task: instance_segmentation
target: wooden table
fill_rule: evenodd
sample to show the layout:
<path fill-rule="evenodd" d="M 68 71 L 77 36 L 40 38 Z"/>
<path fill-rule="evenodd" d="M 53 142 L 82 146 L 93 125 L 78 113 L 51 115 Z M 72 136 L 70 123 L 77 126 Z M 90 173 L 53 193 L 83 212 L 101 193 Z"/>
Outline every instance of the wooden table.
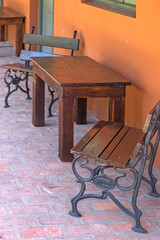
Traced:
<path fill-rule="evenodd" d="M 81 56 L 75 57 L 65 56 L 63 57 L 36 57 L 30 58 L 33 63 L 33 72 L 35 80 L 33 84 L 33 117 L 32 121 L 34 126 L 42 126 L 45 124 L 44 119 L 44 102 L 45 98 L 44 89 L 45 82 L 56 91 L 59 97 L 59 158 L 63 161 L 70 161 L 74 158 L 70 151 L 73 146 L 74 124 L 74 118 L 76 123 L 86 123 L 87 97 L 97 98 L 106 97 L 110 98 L 109 111 L 109 119 L 115 121 L 124 122 L 125 102 L 125 94 L 126 86 L 131 84 L 129 81 L 117 73 L 86 56 Z M 75 117 L 74 114 L 74 100 L 76 100 L 75 111 Z"/>
<path fill-rule="evenodd" d="M 7 7 L 0 7 L 0 20 L 1 30 L 0 34 L 1 38 L 0 40 L 3 41 L 5 40 L 5 26 L 8 25 L 16 25 L 16 55 L 19 56 L 23 45 L 24 28 L 24 24 L 25 16 Z"/>

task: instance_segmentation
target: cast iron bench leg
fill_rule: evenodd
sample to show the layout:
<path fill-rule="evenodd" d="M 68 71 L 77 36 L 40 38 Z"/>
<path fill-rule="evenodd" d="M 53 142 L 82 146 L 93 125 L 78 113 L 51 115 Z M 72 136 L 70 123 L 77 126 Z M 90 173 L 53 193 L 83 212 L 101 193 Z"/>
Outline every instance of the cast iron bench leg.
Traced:
<path fill-rule="evenodd" d="M 7 108 L 9 107 L 8 100 L 9 96 L 14 92 L 18 90 L 18 88 L 23 92 L 27 94 L 27 98 L 25 99 L 30 100 L 31 98 L 29 94 L 30 88 L 29 90 L 28 83 L 28 77 L 29 73 L 27 72 L 19 72 L 20 71 L 8 69 L 7 70 L 5 73 L 4 77 L 4 81 L 6 84 L 6 86 L 8 89 L 7 93 L 5 97 L 5 103 L 4 107 Z M 25 86 L 26 90 L 22 88 L 19 84 L 20 82 L 24 81 L 25 81 Z M 11 90 L 11 86 L 15 87 Z M 17 75 L 17 71 L 19 74 L 20 75 Z"/>
<path fill-rule="evenodd" d="M 48 91 L 50 92 L 51 98 L 50 102 L 48 106 L 48 117 L 52 117 L 53 116 L 51 111 L 53 103 L 57 101 L 59 98 L 59 97 L 54 98 L 54 92 L 56 92 L 49 87 L 51 86 L 48 86 Z"/>

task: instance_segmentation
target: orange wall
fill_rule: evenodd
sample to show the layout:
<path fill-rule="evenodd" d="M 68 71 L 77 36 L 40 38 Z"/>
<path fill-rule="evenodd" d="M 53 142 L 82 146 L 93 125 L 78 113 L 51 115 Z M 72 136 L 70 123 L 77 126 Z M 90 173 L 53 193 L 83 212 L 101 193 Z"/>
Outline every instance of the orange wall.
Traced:
<path fill-rule="evenodd" d="M 108 66 L 122 74 L 132 82 L 132 86 L 127 88 L 126 99 L 126 110 L 125 123 L 140 128 L 142 128 L 147 113 L 160 98 L 160 47 L 160 31 L 159 33 L 160 19 L 159 11 L 160 5 L 160 1 L 158 0 L 151 1 L 141 0 L 136 0 L 137 10 L 137 18 L 132 18 L 117 14 L 83 4 L 79 1 L 71 0 L 54 0 L 54 34 L 62 36 L 71 36 L 74 29 L 78 30 L 78 36 L 81 40 L 80 45 L 80 51 L 76 53 L 82 55 L 87 55 L 101 63 Z M 98 118 L 105 119 L 107 118 L 107 110 L 106 101 L 97 99 L 91 99 L 88 104 L 89 110 L 93 112 Z M 158 155 L 160 158 L 160 150 Z M 101 109 L 99 107 L 101 103 Z"/>
<path fill-rule="evenodd" d="M 137 18 L 132 18 L 93 7 L 82 4 L 80 0 L 54 0 L 54 35 L 65 36 L 71 37 L 75 28 L 78 32 L 78 38 L 80 38 L 80 50 L 74 53 L 78 55 L 87 55 L 101 63 L 108 66 L 122 74 L 132 82 L 132 86 L 127 88 L 126 97 L 126 110 L 125 123 L 140 128 L 142 128 L 147 113 L 160 98 L 160 85 L 159 83 L 160 69 L 159 65 L 160 61 L 160 38 L 159 25 L 160 19 L 159 15 L 160 1 L 158 0 L 151 1 L 147 0 L 136 0 L 137 10 Z M 31 25 L 38 25 L 38 0 L 5 0 L 3 4 L 25 15 L 26 16 L 25 31 L 29 33 Z M 107 119 L 107 100 L 97 99 L 89 99 L 88 104 L 89 109 L 98 119 Z M 9 32 L 9 41 L 13 42 L 13 34 L 14 28 L 13 26 Z M 157 160 L 160 157 L 160 149 L 159 151 Z M 157 165 L 160 170 L 160 164 Z"/>

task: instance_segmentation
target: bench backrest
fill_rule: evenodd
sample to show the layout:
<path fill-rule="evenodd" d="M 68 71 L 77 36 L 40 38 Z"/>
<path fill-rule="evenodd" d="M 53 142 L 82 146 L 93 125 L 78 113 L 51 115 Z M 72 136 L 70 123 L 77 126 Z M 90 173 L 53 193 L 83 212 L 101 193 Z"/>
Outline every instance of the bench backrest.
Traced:
<path fill-rule="evenodd" d="M 159 122 L 160 118 L 160 99 L 158 102 L 154 107 L 147 115 L 143 129 L 143 132 L 146 133 L 147 133 L 149 129 L 151 126 L 152 125 L 156 125 L 157 119 Z"/>
<path fill-rule="evenodd" d="M 71 49 L 71 56 L 73 56 L 73 54 L 74 50 L 78 50 L 79 46 L 79 39 L 76 39 L 77 32 L 75 29 L 73 36 L 73 38 L 59 37 L 44 35 L 33 34 L 35 28 L 33 26 L 30 34 L 25 34 L 24 37 L 23 43 L 25 44 L 29 44 L 29 48 L 27 52 L 27 50 L 21 50 L 20 58 L 18 59 L 23 60 L 27 61 L 26 62 L 25 64 L 28 65 L 29 63 L 29 58 L 31 57 L 35 57 L 54 56 L 59 56 L 61 55 L 56 55 L 54 54 L 41 52 L 35 51 L 31 51 L 31 45 L 45 46 L 59 48 L 67 49 Z"/>
<path fill-rule="evenodd" d="M 138 143 L 137 144 L 132 154 L 131 160 L 132 159 L 134 159 L 142 145 L 142 143 L 146 142 L 145 143 L 146 147 L 148 148 L 150 140 L 152 139 L 156 132 L 158 132 L 157 139 L 157 146 L 159 141 L 160 135 L 160 99 L 157 104 L 154 107 L 147 115 L 143 129 L 143 133 L 144 133 L 142 137 Z"/>
<path fill-rule="evenodd" d="M 60 48 L 69 49 L 78 50 L 79 44 L 79 39 L 70 38 L 62 37 L 49 36 L 45 35 L 29 34 L 25 34 L 24 37 L 24 44 L 32 44 L 42 46 L 46 46 Z"/>

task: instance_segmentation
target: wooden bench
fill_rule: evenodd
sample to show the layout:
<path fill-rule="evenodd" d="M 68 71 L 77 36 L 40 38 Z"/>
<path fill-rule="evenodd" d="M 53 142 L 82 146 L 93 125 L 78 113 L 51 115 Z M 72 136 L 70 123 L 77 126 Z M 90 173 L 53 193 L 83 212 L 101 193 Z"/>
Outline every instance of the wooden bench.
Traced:
<path fill-rule="evenodd" d="M 77 31 L 74 31 L 73 38 L 59 37 L 43 35 L 39 35 L 33 34 L 34 28 L 35 27 L 32 27 L 31 34 L 25 34 L 24 37 L 23 43 L 25 44 L 29 44 L 29 49 L 27 50 L 21 50 L 21 53 L 19 59 L 23 61 L 25 61 L 25 63 L 6 64 L 0 66 L 2 68 L 3 68 L 7 69 L 4 75 L 4 80 L 8 89 L 8 91 L 5 97 L 5 106 L 3 107 L 9 107 L 8 100 L 8 99 L 11 94 L 19 89 L 25 93 L 27 94 L 27 99 L 31 99 L 29 92 L 30 90 L 28 86 L 28 78 L 29 74 L 32 74 L 32 67 L 30 64 L 30 57 L 40 57 L 51 56 L 58 57 L 61 55 L 47 53 L 43 52 L 33 51 L 31 51 L 31 46 L 34 45 L 52 47 L 57 48 L 70 49 L 71 51 L 71 56 L 73 56 L 74 50 L 78 50 L 79 46 L 79 39 L 75 39 L 76 37 Z M 48 90 L 50 91 L 51 99 L 50 103 L 48 107 L 48 117 L 52 116 L 51 110 L 52 104 L 59 98 L 54 98 L 54 90 L 52 89 L 48 86 Z M 25 81 L 25 88 L 20 85 L 20 83 Z"/>
<path fill-rule="evenodd" d="M 142 233 L 148 232 L 141 226 L 140 219 L 142 213 L 137 206 L 137 198 L 141 181 L 142 180 L 149 184 L 151 188 L 150 196 L 160 197 L 156 190 L 155 183 L 156 185 L 157 180 L 153 175 L 152 170 L 160 138 L 160 100 L 158 103 L 148 115 L 144 126 L 143 130 L 138 129 L 126 126 L 120 123 L 116 123 L 104 121 L 100 121 L 75 145 L 70 152 L 79 156 L 74 159 L 72 166 L 73 172 L 81 185 L 81 189 L 78 195 L 71 200 L 72 206 L 72 211 L 69 212 L 70 215 L 79 217 L 81 215 L 77 208 L 77 204 L 80 200 L 90 198 L 106 199 L 109 196 L 117 206 L 135 220 L 136 224 L 131 230 Z M 124 198 L 126 191 L 131 191 L 132 196 L 131 203 L 133 208 L 133 212 L 121 203 L 115 195 L 116 191 L 112 193 L 112 189 L 124 191 Z M 85 193 L 86 186 L 86 182 L 89 182 L 93 184 L 103 192 L 100 194 L 94 194 Z M 147 161 L 149 161 L 148 168 L 149 179 L 144 176 L 144 169 Z M 89 173 L 84 176 L 82 169 L 83 169 Z M 97 163 L 93 168 L 93 159 Z"/>

